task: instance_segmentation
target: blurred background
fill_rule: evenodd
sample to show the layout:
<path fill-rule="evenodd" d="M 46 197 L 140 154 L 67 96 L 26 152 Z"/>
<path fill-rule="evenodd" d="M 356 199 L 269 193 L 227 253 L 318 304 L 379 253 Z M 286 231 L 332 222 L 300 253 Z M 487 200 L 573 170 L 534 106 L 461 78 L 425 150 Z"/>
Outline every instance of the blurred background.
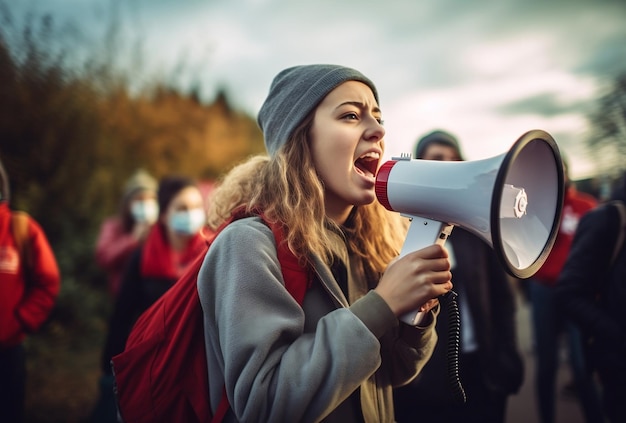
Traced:
<path fill-rule="evenodd" d="M 102 273 L 94 261 L 94 244 L 101 221 L 116 211 L 125 181 L 139 167 L 158 177 L 171 173 L 182 173 L 210 184 L 236 163 L 265 149 L 255 118 L 275 73 L 288 66 L 309 63 L 338 63 L 359 69 L 378 85 L 387 133 L 387 156 L 411 151 L 418 136 L 438 127 L 458 136 L 469 161 L 504 153 L 527 129 L 544 129 L 553 135 L 569 162 L 570 173 L 580 189 L 604 200 L 614 180 L 626 167 L 626 8 L 624 0 L 535 0 L 418 2 L 411 0 L 368 1 L 219 0 L 0 0 L 0 156 L 12 182 L 12 207 L 30 212 L 45 229 L 62 271 L 62 289 L 54 312 L 42 331 L 28 338 L 28 422 L 78 422 L 86 419 L 97 395 L 98 360 L 111 304 Z"/>

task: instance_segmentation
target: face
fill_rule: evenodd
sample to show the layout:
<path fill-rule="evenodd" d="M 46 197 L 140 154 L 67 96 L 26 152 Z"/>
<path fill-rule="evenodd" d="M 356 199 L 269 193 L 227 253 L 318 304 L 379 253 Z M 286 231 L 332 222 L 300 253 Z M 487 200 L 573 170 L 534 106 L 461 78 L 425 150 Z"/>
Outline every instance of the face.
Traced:
<path fill-rule="evenodd" d="M 204 215 L 205 213 L 203 199 L 199 190 L 195 187 L 190 186 L 181 190 L 170 202 L 164 214 L 162 215 L 163 223 L 171 229 L 177 229 L 172 227 L 172 222 L 176 222 L 181 214 Z"/>
<path fill-rule="evenodd" d="M 456 149 L 450 146 L 443 144 L 433 143 L 428 146 L 423 154 L 422 159 L 426 160 L 449 161 L 460 161 L 461 159 L 457 153 Z"/>
<path fill-rule="evenodd" d="M 310 133 L 310 139 L 314 165 L 325 188 L 325 204 L 327 216 L 340 224 L 344 222 L 353 206 L 369 204 L 375 200 L 375 178 L 384 150 L 384 140 L 385 131 L 382 125 L 381 112 L 371 90 L 366 84 L 355 81 L 349 81 L 342 84 L 329 93 L 316 109 Z"/>
<path fill-rule="evenodd" d="M 129 203 L 129 211 L 136 223 L 141 224 L 151 224 L 155 222 L 158 217 L 158 205 L 156 197 L 156 193 L 152 190 L 141 190 L 133 194 Z"/>

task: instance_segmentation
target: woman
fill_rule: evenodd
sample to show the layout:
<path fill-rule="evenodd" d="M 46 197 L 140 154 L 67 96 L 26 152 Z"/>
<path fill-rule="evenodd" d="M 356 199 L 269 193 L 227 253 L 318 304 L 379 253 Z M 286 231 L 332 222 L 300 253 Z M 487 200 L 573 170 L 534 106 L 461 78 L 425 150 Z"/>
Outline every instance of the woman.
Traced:
<path fill-rule="evenodd" d="M 158 214 L 158 207 L 156 199 L 157 181 L 144 170 L 137 170 L 126 183 L 121 201 L 118 215 L 107 218 L 102 224 L 96 245 L 95 256 L 97 263 L 107 272 L 109 293 L 115 298 L 119 292 L 122 277 L 132 254 L 145 239 L 150 228 L 157 218 Z"/>
<path fill-rule="evenodd" d="M 109 330 L 102 362 L 103 371 L 110 374 L 111 370 L 109 364 L 111 357 L 123 351 L 129 332 L 139 315 L 151 305 L 176 282 L 190 263 L 205 249 L 206 243 L 201 231 L 207 219 L 203 199 L 195 181 L 184 177 L 170 176 L 163 179 L 159 184 L 157 196 L 160 213 L 157 222 L 150 231 L 144 245 L 135 252 L 124 275 L 121 288 L 109 326 Z"/>
<path fill-rule="evenodd" d="M 312 65 L 289 68 L 278 74 L 258 115 L 269 157 L 256 157 L 231 171 L 213 197 L 209 223 L 215 228 L 226 220 L 234 209 L 244 208 L 251 213 L 261 211 L 267 220 L 282 223 L 290 250 L 309 268 L 311 283 L 301 308 L 284 287 L 272 232 L 257 216 L 233 221 L 214 241 L 206 256 L 197 281 L 203 311 L 211 406 L 215 412 L 225 386 L 230 406 L 226 421 L 290 421 L 393 422 L 392 387 L 412 380 L 431 355 L 436 341 L 435 324 L 438 303 L 434 299 L 452 289 L 450 267 L 445 249 L 436 244 L 392 262 L 399 252 L 407 228 L 397 215 L 389 213 L 375 201 L 375 177 L 384 149 L 384 131 L 376 88 L 370 80 L 356 70 L 334 65 Z M 400 323 L 397 317 L 418 307 L 427 313 L 419 328 Z"/>

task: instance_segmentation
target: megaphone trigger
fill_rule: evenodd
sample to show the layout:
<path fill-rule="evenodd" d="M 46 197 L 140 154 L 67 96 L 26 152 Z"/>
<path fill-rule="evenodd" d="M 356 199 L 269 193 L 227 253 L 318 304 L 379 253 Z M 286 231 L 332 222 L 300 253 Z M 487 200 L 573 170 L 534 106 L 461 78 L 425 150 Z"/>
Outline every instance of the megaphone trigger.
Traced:
<path fill-rule="evenodd" d="M 410 222 L 409 228 L 400 255 L 402 257 L 410 252 L 419 250 L 433 244 L 443 245 L 452 232 L 454 225 L 449 224 L 422 217 L 403 214 L 403 216 L 409 218 Z"/>

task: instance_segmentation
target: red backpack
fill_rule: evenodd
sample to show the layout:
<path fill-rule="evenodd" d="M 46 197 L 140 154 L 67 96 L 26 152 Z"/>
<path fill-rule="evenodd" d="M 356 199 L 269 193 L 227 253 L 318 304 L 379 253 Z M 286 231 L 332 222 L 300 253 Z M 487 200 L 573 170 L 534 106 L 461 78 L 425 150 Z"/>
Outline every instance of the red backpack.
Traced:
<path fill-rule="evenodd" d="M 216 412 L 212 415 L 209 402 L 208 374 L 204 342 L 203 315 L 197 290 L 197 276 L 205 255 L 206 249 L 178 281 L 158 300 L 139 317 L 128 338 L 124 351 L 112 358 L 111 363 L 115 377 L 115 392 L 121 417 L 125 423 L 154 422 L 220 422 L 230 407 L 225 392 Z M 307 270 L 300 265 L 283 240 L 282 228 L 268 222 L 260 216 L 272 231 L 276 240 L 277 252 L 287 290 L 301 305 L 309 283 Z M 239 213 L 220 228 L 207 242 L 207 251 L 214 238 L 232 221 L 246 216 Z"/>

